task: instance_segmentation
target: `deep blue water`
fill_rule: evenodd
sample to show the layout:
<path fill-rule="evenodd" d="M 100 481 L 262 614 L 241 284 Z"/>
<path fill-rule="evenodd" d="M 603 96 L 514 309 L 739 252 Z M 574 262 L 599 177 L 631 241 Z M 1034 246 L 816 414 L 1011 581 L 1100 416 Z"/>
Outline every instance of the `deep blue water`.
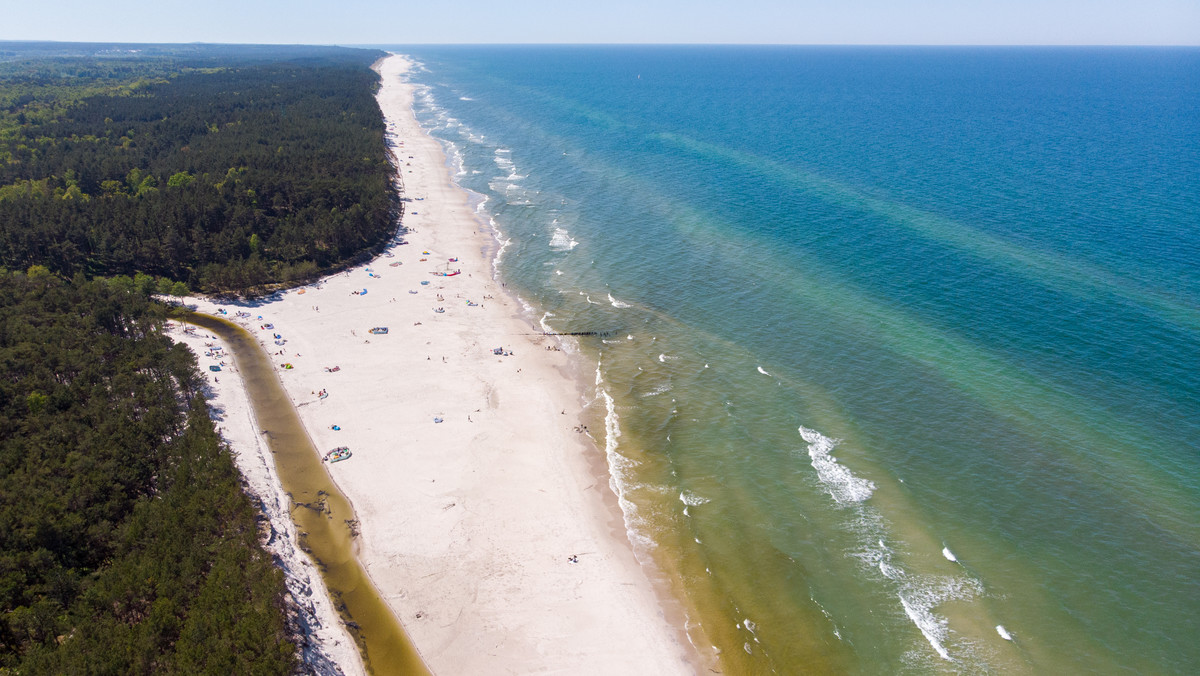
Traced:
<path fill-rule="evenodd" d="M 417 117 L 446 144 L 460 183 L 483 197 L 481 212 L 505 241 L 498 272 L 554 331 L 610 331 L 579 343 L 580 361 L 599 375 L 594 410 L 635 546 L 672 576 L 691 617 L 694 641 L 717 647 L 729 672 L 1189 672 L 1200 664 L 1200 363 L 1200 50 L 1140 48 L 404 47 L 419 63 Z"/>

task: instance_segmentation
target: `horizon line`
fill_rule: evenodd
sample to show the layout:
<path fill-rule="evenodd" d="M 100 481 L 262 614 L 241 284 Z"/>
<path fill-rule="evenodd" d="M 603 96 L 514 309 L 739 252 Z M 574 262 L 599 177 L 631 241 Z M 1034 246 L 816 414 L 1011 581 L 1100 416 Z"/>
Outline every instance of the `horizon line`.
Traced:
<path fill-rule="evenodd" d="M 439 46 L 450 47 L 535 47 L 539 46 L 574 47 L 906 47 L 925 48 L 934 47 L 959 48 L 1200 48 L 1199 43 L 991 43 L 827 42 L 788 43 L 772 42 L 523 42 L 262 42 L 232 42 L 197 40 L 182 42 L 157 42 L 153 41 L 92 39 L 81 40 L 41 39 L 9 39 L 0 37 L 0 43 L 20 43 L 90 44 L 182 46 L 195 45 L 230 46 L 299 46 L 322 47 L 375 48 L 381 45 L 421 47 Z"/>

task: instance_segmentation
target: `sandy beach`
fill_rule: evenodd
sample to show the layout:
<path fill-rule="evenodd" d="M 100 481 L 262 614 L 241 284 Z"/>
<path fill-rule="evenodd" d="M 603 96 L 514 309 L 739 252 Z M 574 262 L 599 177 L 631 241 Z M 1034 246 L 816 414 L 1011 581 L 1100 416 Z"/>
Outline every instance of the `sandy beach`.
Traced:
<path fill-rule="evenodd" d="M 401 80 L 409 62 L 395 55 L 378 64 L 384 82 L 378 97 L 390 132 L 406 200 L 405 239 L 371 262 L 315 284 L 243 306 L 187 298 L 201 311 L 218 311 L 254 332 L 277 363 L 279 375 L 318 449 L 349 446 L 354 456 L 327 468 L 354 506 L 360 524 L 359 557 L 432 671 L 443 674 L 555 672 L 671 674 L 696 672 L 698 660 L 683 631 L 682 613 L 660 594 L 632 552 L 599 450 L 589 435 L 579 431 L 586 394 L 570 354 L 560 350 L 556 338 L 541 336 L 534 321 L 493 277 L 494 239 L 461 190 L 453 185 L 441 146 L 421 130 L 412 112 L 412 87 Z M 280 499 L 270 482 L 270 455 L 263 452 L 235 371 L 209 374 L 223 417 L 219 422 L 253 488 Z M 332 659 L 351 673 L 362 668 L 344 649 L 350 638 L 327 627 L 321 639 Z M 211 363 L 202 337 L 188 337 L 204 369 Z M 372 327 L 387 327 L 387 334 L 372 334 Z M 336 624 L 327 613 L 320 625 Z"/>

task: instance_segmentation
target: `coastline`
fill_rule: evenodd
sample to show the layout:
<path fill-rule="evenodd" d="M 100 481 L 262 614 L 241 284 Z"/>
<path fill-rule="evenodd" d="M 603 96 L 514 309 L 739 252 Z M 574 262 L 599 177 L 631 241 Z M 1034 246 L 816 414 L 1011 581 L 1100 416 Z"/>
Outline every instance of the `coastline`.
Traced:
<path fill-rule="evenodd" d="M 293 501 L 283 488 L 270 448 L 260 431 L 244 382 L 230 355 L 215 359 L 205 357 L 211 346 L 224 344 L 203 328 L 185 332 L 185 325 L 170 321 L 167 333 L 174 340 L 192 350 L 207 377 L 209 389 L 208 403 L 218 433 L 230 447 L 248 493 L 261 509 L 270 530 L 265 547 L 283 572 L 291 607 L 295 614 L 293 619 L 303 664 L 322 674 L 340 673 L 349 676 L 367 676 L 358 646 L 342 622 L 323 579 L 310 557 L 302 551 L 295 524 L 290 513 Z M 226 362 L 219 373 L 208 371 L 205 365 Z M 204 306 L 204 299 L 188 299 L 188 305 Z"/>
<path fill-rule="evenodd" d="M 272 352 L 283 384 L 318 450 L 349 446 L 354 456 L 326 469 L 353 504 L 361 527 L 356 553 L 431 670 L 438 673 L 578 670 L 632 673 L 692 673 L 699 662 L 680 621 L 668 620 L 661 596 L 634 555 L 608 481 L 602 450 L 581 429 L 586 404 L 580 368 L 552 337 L 546 337 L 492 274 L 493 237 L 468 203 L 466 192 L 452 183 L 441 145 L 421 129 L 412 111 L 412 86 L 400 80 L 409 63 L 396 55 L 376 64 L 384 83 L 377 96 L 390 133 L 406 201 L 405 244 L 396 243 L 380 258 L 318 282 L 240 307 L 197 298 L 185 301 L 210 314 L 222 307 Z M 246 419 L 249 403 L 226 392 L 240 389 L 232 372 L 208 373 L 228 421 Z M 220 424 L 239 457 L 260 444 L 252 424 Z M 369 334 L 374 326 L 388 326 L 387 335 Z M 204 343 L 188 342 L 201 357 Z M 270 466 L 259 448 L 257 465 Z"/>

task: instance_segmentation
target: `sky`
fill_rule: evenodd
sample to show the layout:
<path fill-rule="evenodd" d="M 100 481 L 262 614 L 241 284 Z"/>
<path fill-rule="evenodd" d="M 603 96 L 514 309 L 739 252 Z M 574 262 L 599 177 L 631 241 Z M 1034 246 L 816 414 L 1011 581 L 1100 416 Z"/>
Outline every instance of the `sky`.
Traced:
<path fill-rule="evenodd" d="M 1200 0 L 186 0 L 0 0 L 0 40 L 334 44 L 593 43 L 1034 45 L 1200 45 Z"/>

